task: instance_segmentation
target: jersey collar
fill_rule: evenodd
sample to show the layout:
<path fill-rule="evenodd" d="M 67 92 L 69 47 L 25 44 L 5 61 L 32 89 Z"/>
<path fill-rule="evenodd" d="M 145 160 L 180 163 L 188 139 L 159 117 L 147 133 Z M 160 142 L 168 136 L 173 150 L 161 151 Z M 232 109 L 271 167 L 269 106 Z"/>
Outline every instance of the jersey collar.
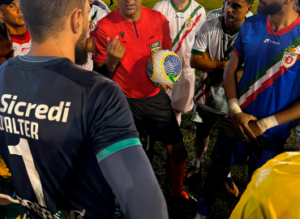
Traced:
<path fill-rule="evenodd" d="M 239 32 L 240 28 L 237 28 L 237 29 L 230 32 L 227 32 L 226 26 L 225 23 L 225 16 L 222 16 L 222 22 L 221 20 L 223 33 L 227 34 L 231 36 L 232 36 Z"/>
<path fill-rule="evenodd" d="M 172 6 L 176 12 L 180 13 L 184 13 L 190 6 L 192 2 L 192 0 L 189 0 L 189 2 L 185 8 L 180 11 L 178 10 L 173 1 L 174 0 L 170 0 Z"/>
<path fill-rule="evenodd" d="M 20 44 L 29 43 L 30 42 L 31 36 L 29 30 L 27 30 L 28 33 L 24 42 L 18 39 L 12 37 L 12 42 L 16 43 L 22 45 Z"/>
<path fill-rule="evenodd" d="M 291 24 L 285 28 L 275 32 L 272 27 L 270 20 L 270 16 L 267 16 L 266 23 L 266 28 L 268 33 L 270 34 L 279 36 L 284 34 L 288 32 L 298 25 L 300 24 L 300 16 Z"/>

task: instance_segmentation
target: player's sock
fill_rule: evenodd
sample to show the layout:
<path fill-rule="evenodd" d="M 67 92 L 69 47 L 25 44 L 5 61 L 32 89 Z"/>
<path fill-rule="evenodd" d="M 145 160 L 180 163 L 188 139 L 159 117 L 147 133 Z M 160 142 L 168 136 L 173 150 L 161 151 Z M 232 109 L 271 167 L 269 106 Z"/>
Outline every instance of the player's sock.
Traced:
<path fill-rule="evenodd" d="M 176 163 L 171 160 L 169 162 L 171 174 L 172 176 L 172 194 L 175 196 L 179 196 L 188 199 L 188 197 L 185 192 L 184 194 L 183 192 L 183 180 L 186 166 L 186 162 L 182 163 Z"/>
<path fill-rule="evenodd" d="M 201 160 L 200 160 L 203 155 L 204 151 L 206 151 L 207 148 L 209 143 L 209 137 L 208 137 L 204 139 L 197 139 L 194 146 L 194 158 L 192 164 L 194 167 L 199 168 L 200 168 L 200 166 Z"/>
<path fill-rule="evenodd" d="M 226 171 L 221 169 L 217 167 L 213 164 L 210 169 L 208 173 L 208 175 L 203 188 L 201 194 L 198 207 L 198 213 L 201 215 L 205 216 L 209 213 L 208 212 L 219 192 L 224 180 L 227 176 L 229 171 Z"/>
<path fill-rule="evenodd" d="M 176 111 L 175 114 L 179 127 L 181 123 L 181 112 L 177 113 Z"/>

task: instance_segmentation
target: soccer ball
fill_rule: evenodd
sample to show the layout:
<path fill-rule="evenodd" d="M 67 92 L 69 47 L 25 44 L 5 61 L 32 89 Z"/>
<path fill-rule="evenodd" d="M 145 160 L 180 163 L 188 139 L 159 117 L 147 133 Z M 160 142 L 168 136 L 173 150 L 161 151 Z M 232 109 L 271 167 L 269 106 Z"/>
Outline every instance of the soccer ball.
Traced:
<path fill-rule="evenodd" d="M 160 50 L 152 54 L 147 63 L 147 74 L 150 80 L 156 84 L 159 85 L 166 85 L 171 84 L 178 80 L 182 72 L 182 68 L 180 59 L 179 58 L 174 52 L 167 50 Z"/>

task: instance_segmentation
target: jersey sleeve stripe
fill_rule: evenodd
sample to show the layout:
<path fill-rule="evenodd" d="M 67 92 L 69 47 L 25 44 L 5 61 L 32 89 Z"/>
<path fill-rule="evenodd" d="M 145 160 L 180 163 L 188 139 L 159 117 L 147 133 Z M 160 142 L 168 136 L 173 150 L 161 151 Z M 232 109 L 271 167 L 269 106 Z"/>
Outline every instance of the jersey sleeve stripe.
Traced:
<path fill-rule="evenodd" d="M 174 39 L 172 46 L 173 48 L 175 45 L 178 41 L 180 37 L 180 36 L 185 28 L 186 24 L 186 23 L 185 21 L 183 25 L 182 25 L 180 30 Z M 191 14 L 189 18 L 190 18 L 192 19 L 196 14 L 198 10 L 202 8 L 202 7 L 200 4 Z"/>
<path fill-rule="evenodd" d="M 104 159 L 110 155 L 120 150 L 124 149 L 128 147 L 135 146 L 143 146 L 138 138 L 130 138 L 132 139 L 128 139 L 120 141 L 102 150 L 96 155 L 98 162 L 102 161 Z"/>
<path fill-rule="evenodd" d="M 202 56 L 204 52 L 199 51 L 194 49 L 192 49 L 191 53 L 197 55 Z"/>

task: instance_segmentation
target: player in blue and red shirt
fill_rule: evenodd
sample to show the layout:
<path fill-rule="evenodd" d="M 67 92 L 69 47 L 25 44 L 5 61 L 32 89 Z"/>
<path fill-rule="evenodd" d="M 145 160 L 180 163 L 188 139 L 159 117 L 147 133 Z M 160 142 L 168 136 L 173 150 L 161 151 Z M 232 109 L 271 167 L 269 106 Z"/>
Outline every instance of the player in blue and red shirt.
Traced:
<path fill-rule="evenodd" d="M 221 185 L 233 165 L 245 161 L 249 158 L 248 162 L 249 178 L 254 170 L 262 166 L 266 161 L 283 152 L 285 143 L 295 120 L 300 118 L 300 74 L 300 16 L 293 8 L 296 1 L 285 1 L 265 0 L 258 3 L 258 15 L 248 18 L 242 26 L 236 41 L 235 48 L 224 74 L 226 96 L 229 103 L 229 112 L 232 122 L 232 126 L 237 136 L 230 136 L 228 131 L 220 134 L 213 158 L 214 164 L 209 172 L 206 182 L 202 191 L 198 212 L 201 216 L 205 216 L 213 201 L 215 191 L 219 191 Z M 244 62 L 244 73 L 237 87 L 236 85 L 235 76 L 236 71 Z M 258 146 L 265 149 L 268 144 L 271 150 L 260 150 Z M 225 121 L 221 126 L 228 126 Z"/>
<path fill-rule="evenodd" d="M 127 102 L 122 91 L 117 84 L 99 74 L 81 69 L 73 63 L 83 64 L 87 61 L 86 46 L 86 37 L 89 20 L 88 16 L 90 8 L 87 0 L 53 0 L 49 1 L 31 0 L 21 0 L 20 5 L 24 18 L 32 36 L 32 45 L 29 55 L 15 57 L 0 66 L 0 153 L 12 174 L 16 197 L 26 209 L 25 215 L 20 218 L 85 218 L 92 219 L 99 218 L 112 219 L 115 211 L 115 194 L 121 206 L 126 218 L 168 219 L 168 215 L 165 201 L 149 161 L 141 146 L 131 113 Z M 59 5 L 61 10 L 56 10 Z"/>

